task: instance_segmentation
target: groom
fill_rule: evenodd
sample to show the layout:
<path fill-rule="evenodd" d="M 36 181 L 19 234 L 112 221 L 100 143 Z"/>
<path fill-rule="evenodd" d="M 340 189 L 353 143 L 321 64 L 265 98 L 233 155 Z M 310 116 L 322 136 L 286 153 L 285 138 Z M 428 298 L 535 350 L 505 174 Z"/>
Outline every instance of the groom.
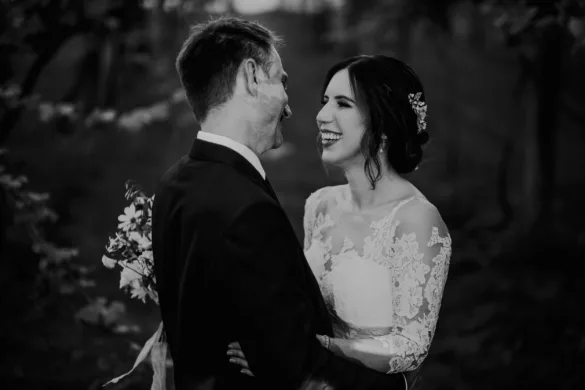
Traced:
<path fill-rule="evenodd" d="M 164 176 L 156 193 L 153 218 L 153 245 L 156 277 L 163 323 L 174 364 L 175 389 L 370 389 L 401 390 L 406 388 L 402 374 L 385 375 L 335 356 L 316 340 L 315 334 L 332 335 L 332 328 L 317 284 L 291 226 L 266 176 L 258 156 L 283 144 L 282 121 L 291 116 L 286 89 L 287 77 L 276 49 L 279 42 L 272 32 L 257 24 L 234 18 L 224 18 L 197 26 L 184 44 L 176 64 L 191 107 L 201 127 L 188 155 L 179 160 Z M 239 341 L 255 377 L 244 376 L 225 354 L 231 341 Z"/>

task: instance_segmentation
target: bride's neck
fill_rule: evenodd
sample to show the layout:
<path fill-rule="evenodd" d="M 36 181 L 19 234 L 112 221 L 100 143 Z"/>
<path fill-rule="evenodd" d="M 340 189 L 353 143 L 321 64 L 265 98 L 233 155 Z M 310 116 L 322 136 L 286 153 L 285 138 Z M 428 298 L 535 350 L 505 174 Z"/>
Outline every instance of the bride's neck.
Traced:
<path fill-rule="evenodd" d="M 375 184 L 375 188 L 372 190 L 372 185 L 361 163 L 344 170 L 350 191 L 352 204 L 356 210 L 365 210 L 374 208 L 392 199 L 397 198 L 405 191 L 405 184 L 406 180 L 392 170 L 384 166 L 381 167 L 382 173 L 381 177 Z"/>

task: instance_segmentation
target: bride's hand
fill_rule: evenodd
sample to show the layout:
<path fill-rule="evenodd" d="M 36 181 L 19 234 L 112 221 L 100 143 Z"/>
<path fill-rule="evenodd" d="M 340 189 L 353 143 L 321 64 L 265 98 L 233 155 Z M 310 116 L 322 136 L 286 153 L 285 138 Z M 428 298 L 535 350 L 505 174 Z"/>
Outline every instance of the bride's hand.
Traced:
<path fill-rule="evenodd" d="M 238 365 L 243 368 L 239 371 L 246 375 L 254 377 L 254 375 L 249 369 L 248 363 L 239 343 L 237 342 L 233 342 L 228 345 L 228 349 L 227 354 L 230 357 L 229 362 Z"/>
<path fill-rule="evenodd" d="M 318 335 L 317 333 L 316 337 L 323 347 L 330 349 L 330 338 L 324 335 Z"/>

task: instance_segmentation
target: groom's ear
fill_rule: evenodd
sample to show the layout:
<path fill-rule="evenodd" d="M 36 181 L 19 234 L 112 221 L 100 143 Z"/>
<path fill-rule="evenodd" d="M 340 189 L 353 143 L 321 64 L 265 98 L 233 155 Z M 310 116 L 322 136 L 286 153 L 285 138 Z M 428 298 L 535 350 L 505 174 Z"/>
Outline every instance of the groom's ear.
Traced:
<path fill-rule="evenodd" d="M 257 63 L 254 59 L 245 59 L 242 64 L 242 72 L 244 80 L 244 86 L 246 90 L 250 95 L 254 96 L 258 96 L 258 89 L 259 85 L 258 81 L 258 77 L 262 75 L 259 74 L 259 67 Z"/>

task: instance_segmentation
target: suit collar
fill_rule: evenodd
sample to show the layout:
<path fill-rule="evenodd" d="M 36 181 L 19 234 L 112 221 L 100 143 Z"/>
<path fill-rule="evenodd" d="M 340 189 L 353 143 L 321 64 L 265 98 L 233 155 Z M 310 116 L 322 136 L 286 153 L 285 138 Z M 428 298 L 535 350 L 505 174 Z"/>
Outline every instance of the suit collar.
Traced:
<path fill-rule="evenodd" d="M 278 201 L 271 187 L 258 170 L 245 158 L 241 154 L 226 146 L 215 143 L 209 142 L 196 138 L 193 142 L 191 149 L 189 153 L 189 157 L 196 160 L 207 161 L 225 164 L 230 166 L 260 186 L 274 198 Z"/>

